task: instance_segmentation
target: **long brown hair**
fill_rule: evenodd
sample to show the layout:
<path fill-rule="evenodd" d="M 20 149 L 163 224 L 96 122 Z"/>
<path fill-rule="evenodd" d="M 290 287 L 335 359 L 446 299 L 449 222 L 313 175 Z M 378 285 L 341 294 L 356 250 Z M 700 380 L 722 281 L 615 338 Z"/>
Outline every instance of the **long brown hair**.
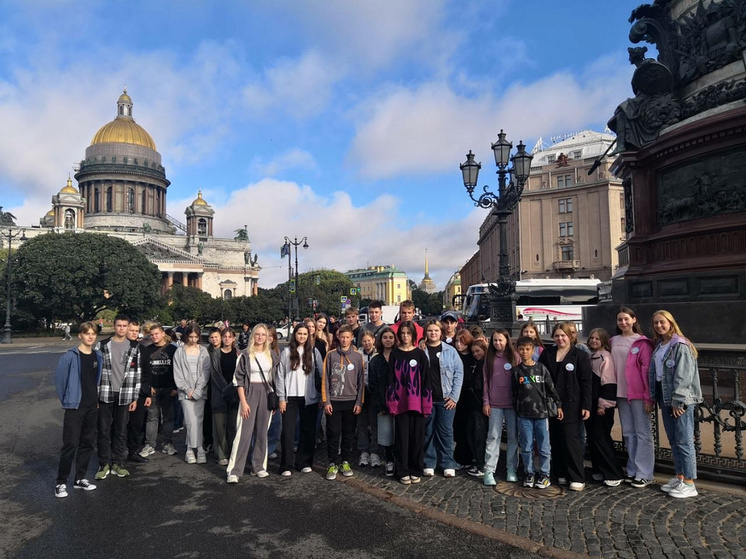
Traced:
<path fill-rule="evenodd" d="M 301 365 L 301 356 L 297 349 L 301 346 L 296 338 L 296 333 L 301 329 L 306 329 L 308 334 L 308 328 L 305 322 L 298 324 L 295 328 L 289 344 L 290 358 L 290 366 L 293 371 Z M 314 342 L 309 334 L 306 341 L 303 346 L 302 365 L 303 370 L 306 375 L 310 374 L 313 369 L 313 356 L 315 349 Z"/>
<path fill-rule="evenodd" d="M 494 363 L 497 356 L 497 351 L 494 346 L 493 340 L 496 334 L 502 334 L 506 339 L 506 344 L 503 353 L 504 358 L 514 367 L 517 365 L 517 355 L 511 339 L 510 334 L 506 329 L 499 328 L 492 332 L 487 349 L 487 354 L 484 362 L 488 372 L 488 378 L 490 378 Z"/>

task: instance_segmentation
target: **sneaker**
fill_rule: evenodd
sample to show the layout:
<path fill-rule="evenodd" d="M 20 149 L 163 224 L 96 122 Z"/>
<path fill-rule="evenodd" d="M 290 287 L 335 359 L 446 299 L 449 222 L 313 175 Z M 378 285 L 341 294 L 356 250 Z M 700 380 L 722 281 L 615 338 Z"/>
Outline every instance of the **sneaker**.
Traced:
<path fill-rule="evenodd" d="M 616 487 L 620 485 L 621 485 L 622 481 L 621 479 L 617 479 L 615 480 L 604 480 L 604 484 L 609 487 Z"/>
<path fill-rule="evenodd" d="M 179 433 L 183 431 L 184 429 L 183 425 L 182 427 L 175 428 L 173 431 L 173 433 Z"/>
<path fill-rule="evenodd" d="M 424 468 L 423 472 L 423 476 L 426 477 L 433 477 L 435 472 L 434 473 L 434 468 Z"/>
<path fill-rule="evenodd" d="M 164 445 L 161 452 L 170 456 L 176 455 L 177 451 L 173 445 L 173 444 L 169 443 L 165 445 Z"/>
<path fill-rule="evenodd" d="M 203 464 L 207 463 L 206 453 L 204 449 L 200 448 L 198 448 L 197 452 L 197 456 L 196 460 L 198 464 Z"/>
<path fill-rule="evenodd" d="M 484 476 L 484 472 L 480 468 L 476 466 L 471 466 L 467 471 L 468 475 L 475 477 L 482 477 Z"/>
<path fill-rule="evenodd" d="M 540 489 L 544 489 L 548 488 L 551 484 L 551 483 L 548 476 L 541 474 L 536 481 L 534 485 L 535 488 Z"/>
<path fill-rule="evenodd" d="M 343 476 L 346 477 L 352 477 L 354 474 L 353 470 L 352 470 L 350 465 L 347 461 L 343 461 L 341 465 L 340 470 Z"/>
<path fill-rule="evenodd" d="M 455 477 L 455 469 L 444 469 L 444 477 L 449 478 L 451 478 Z"/>
<path fill-rule="evenodd" d="M 326 479 L 329 480 L 335 480 L 339 469 L 336 464 L 332 463 L 331 462 L 327 470 Z"/>
<path fill-rule="evenodd" d="M 564 486 L 568 485 L 568 482 L 567 478 L 563 477 L 559 477 L 558 480 L 558 484 Z"/>
<path fill-rule="evenodd" d="M 305 474 L 310 473 L 313 471 L 311 467 L 307 466 L 300 471 Z"/>
<path fill-rule="evenodd" d="M 96 490 L 97 486 L 91 483 L 86 479 L 75 480 L 73 487 L 75 489 L 81 489 L 85 491 L 91 491 Z"/>
<path fill-rule="evenodd" d="M 219 466 L 227 466 L 229 462 L 229 460 L 225 458 L 219 460 L 218 463 Z"/>
<path fill-rule="evenodd" d="M 604 477 L 603 474 L 599 473 L 593 473 L 592 476 L 591 476 L 594 481 L 604 481 Z"/>
<path fill-rule="evenodd" d="M 518 480 L 516 473 L 514 470 L 508 470 L 507 472 L 506 481 L 509 482 L 517 482 Z"/>
<path fill-rule="evenodd" d="M 103 480 L 108 476 L 111 471 L 110 465 L 106 464 L 100 466 L 99 469 L 95 475 L 95 479 L 98 480 Z"/>
<path fill-rule="evenodd" d="M 526 478 L 524 479 L 523 486 L 529 488 L 533 488 L 535 483 L 535 477 L 533 473 L 531 474 L 527 474 Z"/>
<path fill-rule="evenodd" d="M 186 463 L 191 464 L 195 464 L 196 462 L 196 458 L 193 450 L 192 449 L 188 449 L 185 455 L 185 459 Z"/>
<path fill-rule="evenodd" d="M 395 466 L 394 462 L 387 462 L 385 468 L 385 473 L 387 477 L 393 477 L 394 475 Z"/>
<path fill-rule="evenodd" d="M 673 477 L 665 484 L 660 487 L 661 491 L 668 493 L 672 491 L 673 489 L 677 488 L 679 484 L 683 482 L 682 478 L 677 477 Z"/>
<path fill-rule="evenodd" d="M 677 486 L 667 493 L 669 496 L 675 498 L 685 498 L 694 497 L 698 495 L 698 493 L 694 484 L 695 483 L 688 483 L 681 481 Z"/>
<path fill-rule="evenodd" d="M 111 473 L 121 478 L 122 477 L 126 477 L 130 475 L 130 472 L 120 464 L 113 464 L 111 468 Z"/>
<path fill-rule="evenodd" d="M 155 450 L 153 446 L 149 444 L 146 444 L 140 452 L 139 455 L 144 458 L 146 458 L 151 455 L 155 453 Z"/>
<path fill-rule="evenodd" d="M 491 472 L 486 472 L 483 477 L 483 484 L 486 486 L 496 486 L 496 481 L 493 473 Z"/>
<path fill-rule="evenodd" d="M 364 466 L 368 466 L 370 463 L 370 456 L 368 452 L 362 452 L 359 458 L 359 466 L 363 467 Z"/>
<path fill-rule="evenodd" d="M 417 484 L 421 482 L 421 478 L 417 476 L 410 476 L 411 483 L 413 484 Z"/>
<path fill-rule="evenodd" d="M 68 496 L 68 494 L 66 488 L 66 484 L 57 484 L 55 490 L 55 497 L 60 498 L 64 498 Z"/>
<path fill-rule="evenodd" d="M 411 477 L 409 476 L 405 476 L 401 478 L 400 477 L 400 482 L 405 485 L 409 485 L 413 482 L 411 482 Z"/>
<path fill-rule="evenodd" d="M 291 477 L 292 473 L 290 470 L 286 470 L 281 473 L 282 478 L 283 477 Z"/>
<path fill-rule="evenodd" d="M 370 466 L 373 467 L 377 467 L 381 466 L 382 463 L 380 457 L 375 453 L 371 453 L 370 456 Z"/>
<path fill-rule="evenodd" d="M 636 478 L 634 475 L 626 475 L 623 481 L 630 484 L 633 483 Z"/>
<path fill-rule="evenodd" d="M 141 454 L 133 453 L 128 455 L 126 459 L 128 462 L 137 463 L 145 463 L 149 462 L 149 459 L 140 455 Z"/>
<path fill-rule="evenodd" d="M 227 483 L 230 484 L 237 484 L 238 482 L 238 476 L 234 475 L 228 475 L 227 478 Z"/>
<path fill-rule="evenodd" d="M 643 488 L 653 483 L 653 481 L 648 479 L 640 478 L 636 478 L 632 481 L 631 486 L 637 488 Z"/>
<path fill-rule="evenodd" d="M 570 490 L 579 492 L 584 490 L 585 488 L 585 483 L 581 482 L 572 482 L 568 485 Z"/>
<path fill-rule="evenodd" d="M 259 478 L 261 479 L 265 478 L 269 476 L 269 473 L 265 470 L 258 470 L 255 475 Z"/>

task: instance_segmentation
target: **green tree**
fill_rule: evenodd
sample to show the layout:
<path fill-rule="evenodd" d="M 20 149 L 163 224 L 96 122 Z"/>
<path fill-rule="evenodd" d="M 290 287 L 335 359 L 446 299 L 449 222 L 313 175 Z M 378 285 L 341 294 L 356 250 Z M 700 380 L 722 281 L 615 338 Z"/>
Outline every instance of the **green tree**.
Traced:
<path fill-rule="evenodd" d="M 237 297 L 226 302 L 226 306 L 230 307 L 233 318 L 229 320 L 236 322 L 248 321 L 253 324 L 261 322 L 268 323 L 279 321 L 284 317 L 286 312 L 282 291 L 280 287 L 272 289 L 267 289 L 259 288 L 257 295 L 250 297 Z"/>
<path fill-rule="evenodd" d="M 442 306 L 443 291 L 431 294 L 430 294 L 418 288 L 412 290 L 412 300 L 423 315 L 438 315 L 442 313 L 443 305 Z"/>
<path fill-rule="evenodd" d="M 140 317 L 146 317 L 159 306 L 160 272 L 138 249 L 122 239 L 98 233 L 49 233 L 27 240 L 13 256 L 13 290 L 19 312 L 27 312 L 38 320 L 45 318 L 49 321 L 57 319 L 79 322 L 93 319 L 100 310 L 109 309 L 124 312 Z"/>
<path fill-rule="evenodd" d="M 323 269 L 300 274 L 297 292 L 300 302 L 300 316 L 307 316 L 313 311 L 308 305 L 308 299 L 317 301 L 317 311 L 338 315 L 341 309 L 341 296 L 350 296 L 350 290 L 353 286 L 352 281 L 344 274 L 335 270 Z M 356 306 L 360 299 L 355 298 Z"/>

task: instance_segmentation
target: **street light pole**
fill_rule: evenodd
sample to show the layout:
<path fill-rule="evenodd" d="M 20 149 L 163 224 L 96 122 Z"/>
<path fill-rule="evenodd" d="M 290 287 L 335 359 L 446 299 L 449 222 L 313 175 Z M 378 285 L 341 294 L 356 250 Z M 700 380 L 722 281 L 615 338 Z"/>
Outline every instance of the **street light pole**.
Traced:
<path fill-rule="evenodd" d="M 5 344 L 12 344 L 11 312 L 11 279 L 12 269 L 11 256 L 12 240 L 20 235 L 21 236 L 20 240 L 25 242 L 25 229 L 22 229 L 13 233 L 12 228 L 8 228 L 7 232 L 0 233 L 3 237 L 8 239 L 7 279 L 6 306 L 6 319 L 0 343 Z"/>
<path fill-rule="evenodd" d="M 287 252 L 289 259 L 289 283 L 292 276 L 292 269 L 290 263 L 290 248 L 291 246 L 295 248 L 295 295 L 294 299 L 296 302 L 296 307 L 299 311 L 298 297 L 297 292 L 298 294 L 298 247 L 301 246 L 305 249 L 309 248 L 306 235 L 302 239 L 298 240 L 297 236 L 291 241 L 289 237 L 285 236 L 285 245 L 287 247 Z M 292 308 L 290 294 L 290 287 L 288 293 L 289 309 L 288 320 L 288 324 L 290 324 L 291 317 L 293 309 Z"/>
<path fill-rule="evenodd" d="M 491 321 L 513 333 L 516 316 L 515 308 L 517 299 L 515 277 L 510 272 L 510 265 L 508 257 L 507 230 L 507 220 L 517 206 L 529 175 L 532 155 L 527 153 L 522 140 L 517 147 L 517 152 L 511 158 L 512 143 L 506 140 L 506 134 L 501 130 L 498 136 L 498 141 L 491 145 L 496 162 L 498 179 L 498 194 L 488 191 L 488 186 L 483 186 L 483 193 L 475 198 L 474 193 L 481 164 L 474 161 L 474 154 L 469 150 L 466 162 L 460 165 L 466 190 L 476 206 L 487 209 L 491 209 L 496 217 L 500 239 L 499 248 L 499 276 L 495 284 L 490 284 L 491 300 Z M 512 162 L 512 168 L 507 167 Z"/>

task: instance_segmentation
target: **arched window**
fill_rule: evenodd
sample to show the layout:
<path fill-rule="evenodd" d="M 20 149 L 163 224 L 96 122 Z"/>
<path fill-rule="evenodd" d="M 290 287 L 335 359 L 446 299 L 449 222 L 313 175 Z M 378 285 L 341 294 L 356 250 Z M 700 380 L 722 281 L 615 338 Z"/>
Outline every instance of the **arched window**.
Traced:
<path fill-rule="evenodd" d="M 99 212 L 101 208 L 100 205 L 100 191 L 99 187 L 95 187 L 94 196 L 94 206 L 93 211 L 95 212 Z"/>
<path fill-rule="evenodd" d="M 106 191 L 106 211 L 108 212 L 112 212 L 113 210 L 113 187 L 109 186 Z"/>
<path fill-rule="evenodd" d="M 135 192 L 133 188 L 127 188 L 127 211 L 130 213 L 135 213 Z"/>
<path fill-rule="evenodd" d="M 225 300 L 229 300 L 233 298 L 232 297 L 233 295 L 231 290 L 230 289 L 226 289 L 224 292 L 224 296 L 223 296 Z"/>
<path fill-rule="evenodd" d="M 197 232 L 199 237 L 206 237 L 207 235 L 207 223 L 205 219 L 202 218 L 198 220 L 197 227 Z"/>
<path fill-rule="evenodd" d="M 66 230 L 75 230 L 75 212 L 71 209 L 66 209 L 64 216 L 64 226 Z"/>

